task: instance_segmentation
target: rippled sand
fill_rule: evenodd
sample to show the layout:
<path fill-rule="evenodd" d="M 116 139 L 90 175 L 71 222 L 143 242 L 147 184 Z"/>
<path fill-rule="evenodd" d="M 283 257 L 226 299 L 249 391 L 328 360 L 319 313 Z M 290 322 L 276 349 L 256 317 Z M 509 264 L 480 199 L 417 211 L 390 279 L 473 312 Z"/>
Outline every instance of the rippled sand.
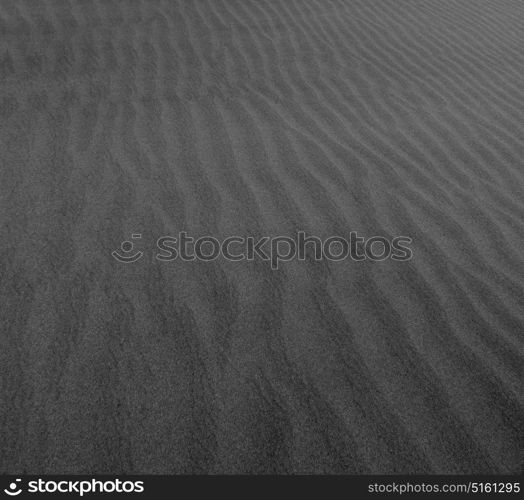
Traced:
<path fill-rule="evenodd" d="M 522 471 L 524 437 L 524 4 L 518 0 L 235 0 L 116 1 L 0 0 L 0 305 L 0 470 L 5 473 L 513 473 Z M 363 235 L 411 236 L 414 256 L 410 262 L 288 262 L 274 272 L 266 262 L 157 262 L 150 257 L 156 238 L 184 230 L 195 236 L 292 235 L 301 230 L 324 237 L 357 231 Z M 115 262 L 110 253 L 133 233 L 141 233 L 145 257 L 131 266 Z"/>

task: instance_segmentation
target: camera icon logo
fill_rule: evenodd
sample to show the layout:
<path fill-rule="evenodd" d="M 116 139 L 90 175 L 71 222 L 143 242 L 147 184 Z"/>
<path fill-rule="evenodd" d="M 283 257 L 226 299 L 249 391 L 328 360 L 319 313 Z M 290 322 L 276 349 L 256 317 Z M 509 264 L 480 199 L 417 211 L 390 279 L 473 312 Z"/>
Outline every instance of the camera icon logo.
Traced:
<path fill-rule="evenodd" d="M 132 241 L 126 241 L 121 242 L 120 251 L 116 250 L 112 252 L 112 256 L 118 261 L 122 263 L 133 263 L 138 261 L 144 254 L 141 250 L 134 253 L 132 253 L 134 249 L 134 245 Z M 132 234 L 131 239 L 141 239 L 143 235 L 139 234 Z"/>
<path fill-rule="evenodd" d="M 20 484 L 21 480 L 22 479 L 16 479 L 16 480 L 10 483 L 8 488 L 4 489 L 4 491 L 7 495 L 12 496 L 16 496 L 23 492 L 21 488 L 19 488 L 19 482 Z"/>

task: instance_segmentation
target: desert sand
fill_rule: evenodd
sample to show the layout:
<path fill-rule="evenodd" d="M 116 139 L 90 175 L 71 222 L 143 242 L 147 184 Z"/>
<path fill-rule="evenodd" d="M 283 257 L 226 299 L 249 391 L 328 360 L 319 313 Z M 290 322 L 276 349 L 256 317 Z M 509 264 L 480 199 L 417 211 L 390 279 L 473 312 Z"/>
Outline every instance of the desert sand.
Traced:
<path fill-rule="evenodd" d="M 0 222 L 1 226 L 0 291 L 0 470 L 4 473 L 164 473 L 517 473 L 523 470 L 524 429 L 524 4 L 518 0 L 16 0 L 0 0 Z M 273 270 L 262 261 L 160 262 L 151 257 L 156 238 L 180 232 L 224 238 L 233 235 L 278 236 L 304 231 L 324 238 L 356 231 L 364 235 L 410 236 L 414 257 L 408 262 L 290 261 Z M 143 236 L 136 243 L 145 256 L 132 265 L 115 262 L 110 253 L 136 232 Z"/>

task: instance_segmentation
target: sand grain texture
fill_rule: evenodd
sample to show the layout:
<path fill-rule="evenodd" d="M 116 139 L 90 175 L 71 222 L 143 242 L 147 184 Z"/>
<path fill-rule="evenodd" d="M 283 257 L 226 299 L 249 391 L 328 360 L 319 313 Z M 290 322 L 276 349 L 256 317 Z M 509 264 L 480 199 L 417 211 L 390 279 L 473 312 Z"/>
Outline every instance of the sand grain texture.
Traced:
<path fill-rule="evenodd" d="M 524 438 L 524 84 L 524 4 L 517 0 L 193 0 L 156 1 L 0 0 L 0 222 L 1 226 L 0 291 L 0 471 L 6 473 L 521 473 Z M 156 238 L 184 230 L 195 236 L 292 235 L 301 230 L 324 237 L 356 231 L 364 235 L 412 236 L 414 256 L 411 262 L 290 262 L 273 271 L 264 262 L 154 262 L 150 252 Z M 118 264 L 109 254 L 133 233 L 141 233 L 147 257 L 132 265 Z"/>

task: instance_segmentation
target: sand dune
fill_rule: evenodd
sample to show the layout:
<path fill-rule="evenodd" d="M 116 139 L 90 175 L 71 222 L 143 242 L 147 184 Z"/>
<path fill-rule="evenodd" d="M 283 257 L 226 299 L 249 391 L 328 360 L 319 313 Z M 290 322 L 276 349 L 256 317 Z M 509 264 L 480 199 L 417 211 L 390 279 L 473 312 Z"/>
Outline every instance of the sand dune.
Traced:
<path fill-rule="evenodd" d="M 524 4 L 517 0 L 97 0 L 0 0 L 0 158 L 1 228 L 0 468 L 5 473 L 522 473 L 524 441 L 524 32 Z M 412 237 L 412 261 L 317 262 L 312 258 L 284 263 L 276 271 L 263 261 L 159 262 L 151 257 L 156 238 L 183 231 L 196 236 L 292 236 L 300 230 L 323 238 L 351 233 Z M 115 261 L 110 253 L 136 232 L 146 257 L 129 266 Z"/>

